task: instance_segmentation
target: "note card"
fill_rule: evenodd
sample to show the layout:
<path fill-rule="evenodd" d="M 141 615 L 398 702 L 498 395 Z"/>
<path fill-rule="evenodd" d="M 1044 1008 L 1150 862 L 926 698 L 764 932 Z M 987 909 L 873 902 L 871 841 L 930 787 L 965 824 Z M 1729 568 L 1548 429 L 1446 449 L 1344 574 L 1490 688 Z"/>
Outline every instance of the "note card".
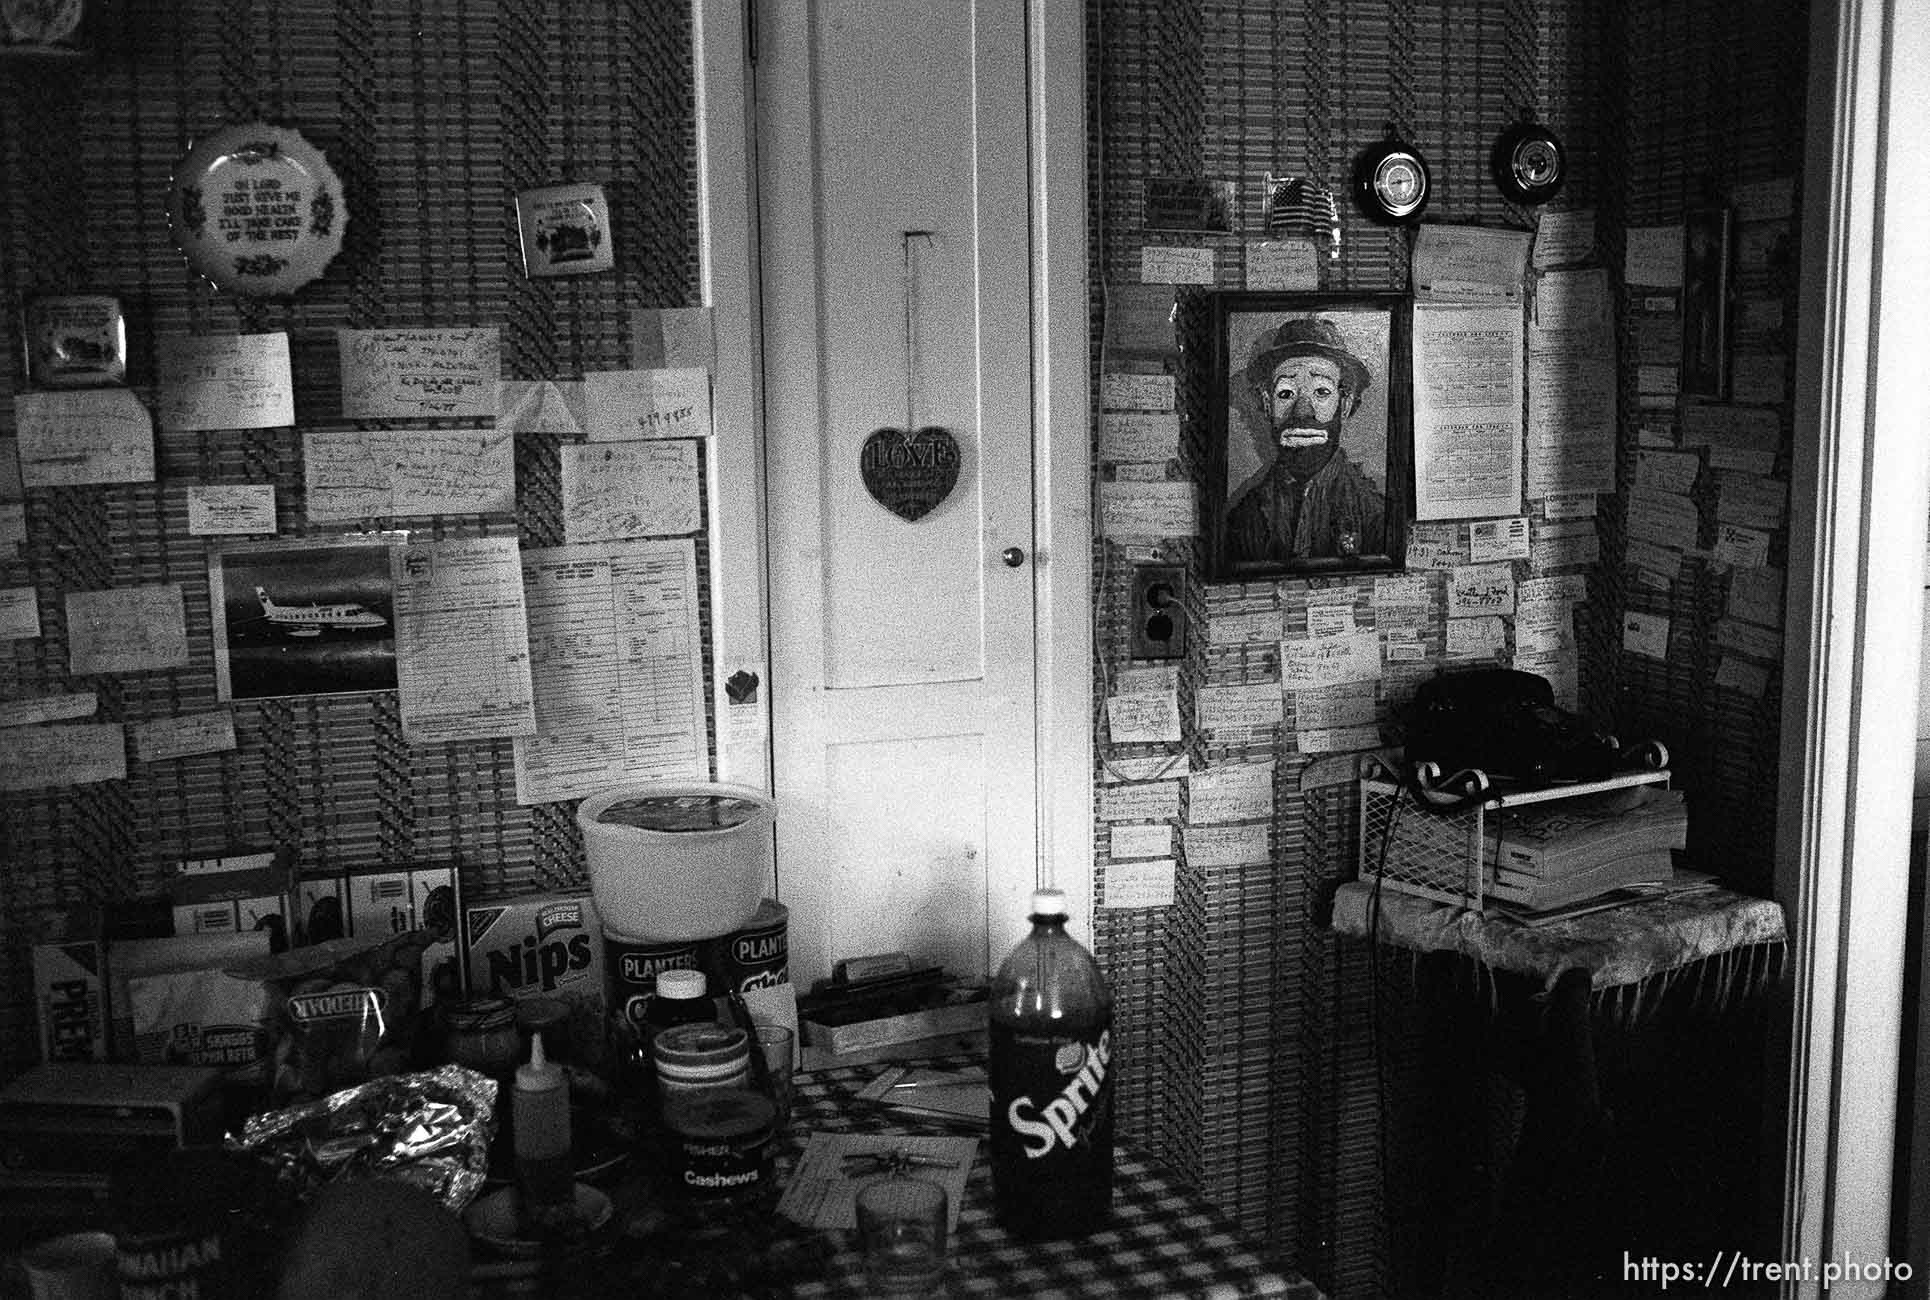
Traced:
<path fill-rule="evenodd" d="M 461 329 L 338 330 L 342 416 L 348 419 L 435 418 L 495 419 L 497 412 L 497 386 L 500 370 L 499 330 L 493 327 Z"/>
<path fill-rule="evenodd" d="M 41 634 L 36 588 L 30 586 L 0 590 L 0 642 L 36 638 Z"/>
<path fill-rule="evenodd" d="M 282 332 L 246 335 L 162 336 L 156 341 L 159 358 L 159 417 L 162 428 L 172 430 L 271 428 L 293 425 L 295 418 L 288 335 Z"/>
<path fill-rule="evenodd" d="M 153 428 L 149 413 L 132 391 L 117 388 L 60 392 L 21 393 L 14 399 L 20 480 L 28 487 L 148 481 L 155 477 Z"/>
<path fill-rule="evenodd" d="M 506 513 L 514 509 L 514 435 L 491 428 L 385 430 L 339 429 L 306 431 L 303 436 L 306 507 L 310 521 L 338 521 L 441 514 Z"/>
<path fill-rule="evenodd" d="M 193 536 L 273 534 L 277 532 L 275 487 L 271 484 L 201 485 L 189 486 L 187 500 L 189 532 Z"/>
<path fill-rule="evenodd" d="M 711 432 L 711 401 L 709 372 L 699 367 L 591 372 L 584 376 L 586 433 L 591 441 L 624 441 L 659 438 L 702 438 Z"/>
<path fill-rule="evenodd" d="M 697 443 L 690 438 L 665 441 L 563 444 L 560 449 L 565 541 L 572 544 L 640 537 L 690 534 L 700 529 Z"/>
<path fill-rule="evenodd" d="M 1097 905 L 1102 909 L 1147 908 L 1169 906 L 1174 898 L 1175 859 L 1166 858 L 1110 863 L 1100 868 L 1100 898 Z"/>
<path fill-rule="evenodd" d="M 65 599 L 71 672 L 76 675 L 114 673 L 186 667 L 188 650 L 183 587 L 178 583 L 68 593 Z"/>
<path fill-rule="evenodd" d="M 156 762 L 205 753 L 232 751 L 237 748 L 237 739 L 232 715 L 226 710 L 168 717 L 135 724 L 131 732 L 136 758 L 143 762 Z"/>
<path fill-rule="evenodd" d="M 7 733 L 5 746 L 0 746 L 0 792 L 72 786 L 126 778 L 126 742 L 123 727 L 117 723 L 66 723 L 13 729 Z"/>

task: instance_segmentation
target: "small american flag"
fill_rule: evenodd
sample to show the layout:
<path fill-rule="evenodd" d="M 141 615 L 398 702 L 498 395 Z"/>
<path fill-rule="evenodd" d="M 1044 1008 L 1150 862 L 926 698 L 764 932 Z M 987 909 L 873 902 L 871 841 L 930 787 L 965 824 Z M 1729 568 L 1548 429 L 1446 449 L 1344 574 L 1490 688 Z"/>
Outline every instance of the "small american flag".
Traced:
<path fill-rule="evenodd" d="M 1337 257 L 1340 238 L 1340 226 L 1335 198 L 1332 190 L 1319 182 L 1303 177 L 1276 177 L 1268 174 L 1263 226 L 1269 236 L 1304 237 L 1331 242 L 1333 255 Z"/>

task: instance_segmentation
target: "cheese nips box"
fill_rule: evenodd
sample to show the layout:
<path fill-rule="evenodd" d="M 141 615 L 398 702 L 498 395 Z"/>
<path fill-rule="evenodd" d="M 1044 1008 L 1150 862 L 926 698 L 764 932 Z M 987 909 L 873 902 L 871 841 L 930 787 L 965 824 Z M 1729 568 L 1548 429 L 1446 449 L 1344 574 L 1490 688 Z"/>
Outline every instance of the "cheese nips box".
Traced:
<path fill-rule="evenodd" d="M 558 1055 L 586 1063 L 600 1060 L 603 1052 L 605 1003 L 602 934 L 590 896 L 544 894 L 463 908 L 463 936 L 467 965 L 467 986 L 472 995 L 507 997 L 520 1003 L 536 999 L 554 999 L 568 1008 L 569 1044 L 558 1044 Z"/>

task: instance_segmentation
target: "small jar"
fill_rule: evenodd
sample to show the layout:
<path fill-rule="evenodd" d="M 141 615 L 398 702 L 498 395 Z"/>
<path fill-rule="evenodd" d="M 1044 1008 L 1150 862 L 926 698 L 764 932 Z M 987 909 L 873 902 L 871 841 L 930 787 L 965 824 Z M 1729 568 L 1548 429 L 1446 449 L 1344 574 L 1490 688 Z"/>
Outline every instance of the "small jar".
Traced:
<path fill-rule="evenodd" d="M 656 1036 L 653 1052 L 660 1106 L 667 1122 L 671 1107 L 681 1102 L 698 1099 L 719 1091 L 749 1088 L 751 1079 L 749 1037 L 743 1029 L 714 1023 L 678 1025 L 666 1029 Z"/>
<path fill-rule="evenodd" d="M 518 1032 L 515 1004 L 507 998 L 484 997 L 457 1004 L 448 1010 L 446 1019 L 445 1054 L 450 1063 L 465 1066 L 498 1081 L 512 1076 L 519 1062 L 521 1043 Z"/>

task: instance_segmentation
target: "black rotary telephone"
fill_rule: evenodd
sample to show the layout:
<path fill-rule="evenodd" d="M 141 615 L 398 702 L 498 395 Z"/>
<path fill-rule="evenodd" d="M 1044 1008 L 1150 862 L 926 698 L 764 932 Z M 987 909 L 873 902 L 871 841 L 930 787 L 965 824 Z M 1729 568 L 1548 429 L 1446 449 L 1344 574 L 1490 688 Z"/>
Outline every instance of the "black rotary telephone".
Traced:
<path fill-rule="evenodd" d="M 1405 758 L 1410 771 L 1431 762 L 1442 774 L 1474 769 L 1492 778 L 1534 785 L 1603 779 L 1620 769 L 1623 756 L 1613 738 L 1555 704 L 1552 686 L 1545 677 L 1518 670 L 1495 668 L 1445 674 L 1421 684 L 1403 716 Z"/>

